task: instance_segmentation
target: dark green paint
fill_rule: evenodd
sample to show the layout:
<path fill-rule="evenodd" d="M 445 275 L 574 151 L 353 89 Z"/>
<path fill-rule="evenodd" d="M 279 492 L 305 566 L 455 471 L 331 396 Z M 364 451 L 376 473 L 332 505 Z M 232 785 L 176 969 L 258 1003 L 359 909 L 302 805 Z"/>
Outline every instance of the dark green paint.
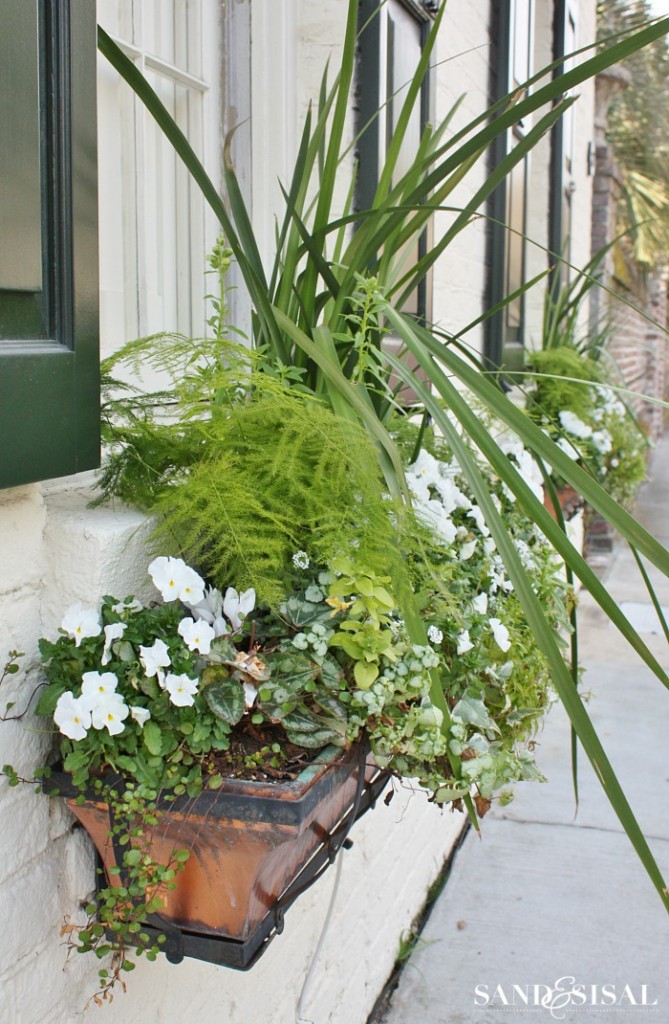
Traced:
<path fill-rule="evenodd" d="M 7 487 L 78 472 L 99 466 L 99 381 L 96 114 L 96 7 L 87 0 L 43 0 L 38 5 L 39 109 L 34 112 L 41 126 L 40 206 L 43 256 L 41 292 L 0 291 L 0 381 L 0 486 Z M 7 0 L 14 14 L 32 18 L 31 5 L 23 0 Z M 32 57 L 17 48 L 13 58 L 18 62 Z M 2 244 L 12 246 L 11 236 L 2 238 Z M 12 103 L 11 95 L 2 97 L 3 103 Z"/>

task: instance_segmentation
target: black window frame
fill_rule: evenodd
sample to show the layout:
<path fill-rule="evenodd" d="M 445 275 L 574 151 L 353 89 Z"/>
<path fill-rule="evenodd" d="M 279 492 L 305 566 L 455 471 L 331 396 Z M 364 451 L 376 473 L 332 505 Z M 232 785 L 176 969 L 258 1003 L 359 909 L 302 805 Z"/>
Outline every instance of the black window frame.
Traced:
<path fill-rule="evenodd" d="M 90 0 L 33 0 L 38 11 L 37 70 L 38 74 L 42 243 L 42 287 L 40 293 L 19 294 L 0 289 L 0 302 L 3 312 L 0 345 L 0 424 L 3 430 L 0 451 L 0 487 L 11 487 L 98 467 L 100 457 L 96 87 L 96 11 Z M 34 60 L 34 54 L 16 51 L 16 60 Z M 17 5 L 30 5 L 31 0 L 3 0 Z M 11 234 L 0 243 L 11 245 Z"/>
<path fill-rule="evenodd" d="M 524 235 L 527 222 L 528 173 L 529 163 L 526 155 L 494 192 L 489 202 L 488 270 L 489 275 L 487 308 L 494 309 L 507 299 L 510 273 L 509 259 L 513 241 L 509 229 L 511 192 L 515 175 L 524 173 L 522 222 Z M 486 363 L 493 369 L 502 369 L 511 373 L 523 368 L 525 356 L 525 299 L 523 294 L 516 300 L 519 324 L 514 330 L 507 321 L 511 307 L 503 306 L 487 318 L 484 347 Z M 497 0 L 493 7 L 491 22 L 491 39 L 494 43 L 494 58 L 491 70 L 491 104 L 496 102 L 510 92 L 514 84 L 513 71 L 515 42 L 512 21 L 515 4 L 509 0 Z M 520 123 L 497 137 L 491 149 L 491 169 L 498 165 L 508 154 L 514 138 L 522 137 L 525 126 Z M 528 0 L 528 64 L 532 59 L 532 26 L 534 22 L 534 0 Z M 520 284 L 526 282 L 526 246 L 523 240 L 521 252 Z"/>
<path fill-rule="evenodd" d="M 356 207 L 360 212 L 370 208 L 375 193 L 382 164 L 382 156 L 388 149 L 388 137 L 382 139 L 378 124 L 378 111 L 388 98 L 381 95 L 381 47 L 379 14 L 380 0 L 359 0 L 359 23 L 360 30 L 358 52 L 358 80 L 356 122 L 356 133 L 360 135 L 357 146 L 358 174 L 356 186 Z M 397 0 L 417 21 L 420 31 L 420 46 L 424 45 L 439 7 L 439 0 Z M 428 323 L 432 315 L 431 272 L 419 284 L 416 298 L 417 316 L 422 323 Z M 433 74 L 428 69 L 423 82 L 420 98 L 420 122 L 421 132 L 432 119 L 433 89 Z M 421 234 L 418 244 L 418 259 L 427 253 L 431 240 L 431 224 Z"/>

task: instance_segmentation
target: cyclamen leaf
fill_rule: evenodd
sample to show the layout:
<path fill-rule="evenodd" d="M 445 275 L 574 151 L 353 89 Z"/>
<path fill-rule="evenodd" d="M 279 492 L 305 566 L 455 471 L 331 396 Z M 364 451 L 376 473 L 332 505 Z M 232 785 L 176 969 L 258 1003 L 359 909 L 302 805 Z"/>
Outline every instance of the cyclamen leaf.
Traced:
<path fill-rule="evenodd" d="M 328 713 L 329 717 L 334 716 L 338 721 L 336 728 L 338 732 L 344 730 L 347 722 L 347 711 L 344 705 L 334 697 L 319 695 L 316 700 L 320 708 L 324 711 Z"/>
<path fill-rule="evenodd" d="M 276 683 L 280 681 L 282 685 L 292 693 L 304 688 L 307 683 L 315 678 L 318 670 L 317 664 L 311 661 L 305 655 L 280 652 L 271 656 L 269 663 L 272 682 Z M 275 693 L 276 700 L 283 700 Z"/>
<path fill-rule="evenodd" d="M 317 732 L 320 728 L 319 724 L 312 714 L 298 711 L 294 711 L 284 719 L 283 724 L 285 729 L 294 733 L 299 731 L 302 734 Z"/>
<path fill-rule="evenodd" d="M 321 667 L 321 677 L 326 686 L 333 689 L 338 689 L 340 681 L 343 675 L 342 669 L 336 661 L 332 657 L 326 656 L 323 660 Z"/>
<path fill-rule="evenodd" d="M 286 727 L 284 721 L 284 725 L 289 741 L 298 746 L 313 749 L 319 748 L 331 744 L 342 745 L 342 737 L 332 730 L 323 728 L 313 732 L 294 732 Z"/>
<path fill-rule="evenodd" d="M 214 715 L 232 725 L 238 724 L 244 713 L 245 705 L 243 686 L 236 680 L 227 679 L 208 685 L 203 691 L 206 702 Z"/>

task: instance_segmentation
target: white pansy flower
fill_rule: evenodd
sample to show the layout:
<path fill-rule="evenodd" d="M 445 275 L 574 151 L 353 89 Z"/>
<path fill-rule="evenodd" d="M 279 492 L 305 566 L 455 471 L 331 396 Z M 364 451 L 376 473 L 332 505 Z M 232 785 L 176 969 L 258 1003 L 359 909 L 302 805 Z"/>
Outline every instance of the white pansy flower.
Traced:
<path fill-rule="evenodd" d="M 140 661 L 144 667 L 145 675 L 148 677 L 156 676 L 162 685 L 163 674 L 162 669 L 171 665 L 168 646 L 162 639 L 156 639 L 153 645 L 149 647 L 144 646 L 140 646 Z"/>
<path fill-rule="evenodd" d="M 457 531 L 454 523 L 446 513 L 440 501 L 430 498 L 419 498 L 414 505 L 416 513 L 424 524 L 432 528 L 447 545 L 451 544 L 456 537 Z"/>
<path fill-rule="evenodd" d="M 138 706 L 130 706 L 130 716 L 142 727 L 152 717 L 149 709 Z"/>
<path fill-rule="evenodd" d="M 482 615 L 486 613 L 488 608 L 488 593 L 482 592 L 475 597 L 472 601 L 472 606 L 475 612 Z"/>
<path fill-rule="evenodd" d="M 440 481 L 440 463 L 426 449 L 421 449 L 417 459 L 409 468 L 407 475 L 407 481 L 412 492 L 419 499 L 428 500 L 430 496 L 430 487 L 436 487 Z"/>
<path fill-rule="evenodd" d="M 559 412 L 559 419 L 562 426 L 567 432 L 576 437 L 586 440 L 592 436 L 593 431 L 591 427 L 580 418 L 577 414 L 570 410 L 563 410 Z"/>
<path fill-rule="evenodd" d="M 148 568 L 149 573 L 155 586 L 159 590 L 164 601 L 168 602 L 178 599 L 189 605 L 196 605 L 203 601 L 205 584 L 201 577 L 181 559 L 172 557 L 160 556 L 152 561 Z"/>
<path fill-rule="evenodd" d="M 61 629 L 74 641 L 77 648 L 84 638 L 99 636 L 102 631 L 99 615 L 97 609 L 85 608 L 82 604 L 78 603 L 71 606 L 66 612 L 61 623 Z"/>
<path fill-rule="evenodd" d="M 494 637 L 495 641 L 502 651 L 506 652 L 510 649 L 511 645 L 509 637 L 509 631 L 506 626 L 504 626 L 498 618 L 490 618 L 488 621 Z"/>
<path fill-rule="evenodd" d="M 430 625 L 427 630 L 427 636 L 430 641 L 431 642 L 437 645 L 441 644 L 443 640 L 443 633 L 438 627 L 434 625 Z"/>
<path fill-rule="evenodd" d="M 107 729 L 110 735 L 116 735 L 124 731 L 124 721 L 128 716 L 130 712 L 121 695 L 113 691 L 91 710 L 92 726 L 98 730 Z"/>
<path fill-rule="evenodd" d="M 457 642 L 457 649 L 456 653 L 460 656 L 466 653 L 474 647 L 474 644 L 471 642 L 468 630 L 464 630 L 458 635 Z"/>
<path fill-rule="evenodd" d="M 87 731 L 91 724 L 91 713 L 80 698 L 75 698 L 71 691 L 66 691 L 59 697 L 54 710 L 54 720 L 61 733 L 73 740 L 81 740 L 87 735 Z"/>
<path fill-rule="evenodd" d="M 435 486 L 439 494 L 446 512 L 450 513 L 458 508 L 463 509 L 469 509 L 472 505 L 471 501 L 457 486 L 451 476 L 448 475 L 440 477 Z"/>
<path fill-rule="evenodd" d="M 198 679 L 192 679 L 185 674 L 176 675 L 171 673 L 166 676 L 164 687 L 169 694 L 170 700 L 172 704 L 179 707 L 192 706 L 194 702 L 194 697 L 198 690 Z"/>
<path fill-rule="evenodd" d="M 496 550 L 496 543 L 492 537 L 486 537 L 482 543 L 485 554 L 489 556 L 493 554 Z"/>
<path fill-rule="evenodd" d="M 211 644 L 216 635 L 214 628 L 206 622 L 202 620 L 196 621 L 189 617 L 185 617 L 179 623 L 177 630 L 184 641 L 189 650 L 198 652 L 201 654 L 207 654 L 210 652 Z"/>
<path fill-rule="evenodd" d="M 81 700 L 90 711 L 103 702 L 116 692 L 118 680 L 115 674 L 110 672 L 102 673 L 95 671 L 90 671 L 82 675 L 82 687 Z"/>
<path fill-rule="evenodd" d="M 467 517 L 473 519 L 482 535 L 486 537 L 490 535 L 490 532 L 485 521 L 483 513 L 481 509 L 478 505 L 472 505 L 470 509 L 467 513 Z"/>
<path fill-rule="evenodd" d="M 465 561 L 470 559 L 473 555 L 478 543 L 479 542 L 475 539 L 464 543 L 460 549 L 459 558 L 460 561 Z"/>
<path fill-rule="evenodd" d="M 255 589 L 249 588 L 240 595 L 235 588 L 227 588 L 223 605 L 223 612 L 235 632 L 241 628 L 243 621 L 254 608 L 255 604 Z"/>
<path fill-rule="evenodd" d="M 101 658 L 101 665 L 107 665 L 111 659 L 111 646 L 114 641 L 120 639 L 123 635 L 127 627 L 126 623 L 119 622 L 106 625 L 104 628 L 105 639 L 103 651 Z"/>

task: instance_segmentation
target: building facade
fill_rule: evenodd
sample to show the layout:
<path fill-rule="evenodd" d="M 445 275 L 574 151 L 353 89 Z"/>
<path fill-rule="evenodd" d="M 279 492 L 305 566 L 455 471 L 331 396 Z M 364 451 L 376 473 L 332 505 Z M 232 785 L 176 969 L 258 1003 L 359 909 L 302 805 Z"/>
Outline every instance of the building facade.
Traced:
<path fill-rule="evenodd" d="M 129 339 L 164 330 L 196 335 L 207 329 L 206 254 L 217 238 L 216 222 L 156 125 L 95 47 L 95 21 L 89 0 L 4 0 L 0 69 L 3 99 L 0 265 L 0 621 L 0 670 L 11 650 L 24 652 L 21 672 L 4 681 L 5 700 L 23 710 L 39 680 L 37 638 L 55 635 L 63 609 L 73 602 L 94 603 L 104 593 L 147 593 L 144 562 L 148 526 L 138 513 L 118 507 L 90 509 L 99 447 L 97 350 L 107 356 Z M 330 1024 L 365 1021 L 395 961 L 401 935 L 410 925 L 460 832 L 461 819 L 427 804 L 422 794 L 400 791 L 390 806 L 379 808 L 356 829 L 331 915 L 327 907 L 336 878 L 335 870 L 289 912 L 286 930 L 249 976 L 193 962 L 142 964 L 128 980 L 128 993 L 95 1014 L 126 1024 L 193 1017 L 208 1022 L 292 1024 L 296 1015 Z M 191 142 L 215 183 L 221 185 L 223 140 L 234 127 L 231 152 L 265 259 L 271 255 L 282 198 L 277 182 L 289 180 L 303 121 L 327 61 L 336 69 L 348 4 L 342 0 L 97 0 L 97 20 L 148 78 Z M 558 248 L 578 267 L 590 259 L 595 86 L 587 82 L 564 123 L 532 150 L 437 263 L 414 308 L 448 332 L 459 335 L 481 355 L 516 366 L 523 347 L 538 344 L 543 284 L 482 324 L 482 312 L 549 267 Z M 19 1023 L 76 1021 L 95 986 L 98 963 L 89 957 L 66 957 L 60 931 L 64 917 L 74 921 L 94 884 L 93 851 L 66 811 L 27 787 L 3 787 L 0 880 L 4 924 L 0 945 L 0 1020 Z M 420 116 L 442 118 L 461 99 L 451 126 L 454 132 L 541 68 L 595 39 L 595 0 L 449 0 Z M 351 160 L 360 160 L 359 207 L 382 164 L 403 84 L 411 76 L 436 3 L 389 0 L 360 51 L 356 107 L 350 111 Z M 29 779 L 46 756 L 49 738 L 31 716 L 0 723 L 0 757 Z M 451 199 L 451 207 L 464 208 L 503 157 L 533 129 L 521 122 L 473 168 Z M 249 313 L 240 287 L 232 300 L 234 321 L 248 331 Z M 441 210 L 423 246 L 433 244 L 457 213 Z M 366 110 L 383 110 L 367 140 L 356 140 Z M 322 947 L 317 944 L 326 918 L 330 925 Z M 375 5 L 363 0 L 360 19 Z"/>

